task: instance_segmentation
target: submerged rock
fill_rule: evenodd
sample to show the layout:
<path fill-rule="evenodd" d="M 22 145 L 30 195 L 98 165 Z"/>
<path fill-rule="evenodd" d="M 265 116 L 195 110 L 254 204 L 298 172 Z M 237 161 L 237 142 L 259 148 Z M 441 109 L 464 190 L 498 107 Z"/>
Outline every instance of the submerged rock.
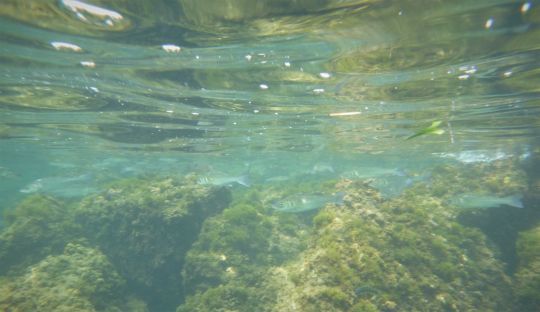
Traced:
<path fill-rule="evenodd" d="M 409 192 L 393 200 L 383 202 L 372 188 L 357 183 L 348 187 L 344 207 L 328 206 L 314 218 L 315 233 L 309 243 L 309 247 L 295 260 L 285 266 L 274 269 L 274 282 L 280 285 L 276 303 L 272 311 L 393 311 L 414 311 L 418 310 L 441 311 L 462 311 L 471 310 L 494 311 L 509 311 L 512 303 L 512 292 L 510 280 L 504 273 L 502 263 L 497 260 L 480 231 L 462 226 L 456 222 L 450 210 L 437 199 L 429 196 Z"/>
<path fill-rule="evenodd" d="M 38 263 L 26 269 L 23 275 L 13 278 L 3 280 L 0 287 L 0 310 L 9 311 L 122 311 L 128 308 L 132 311 L 146 311 L 144 304 L 133 299 L 127 299 L 124 295 L 124 280 L 120 277 L 106 257 L 98 250 L 76 244 L 69 243 L 62 254 L 55 256 L 49 256 Z"/>
<path fill-rule="evenodd" d="M 522 306 L 520 307 L 522 311 L 532 311 L 536 309 L 540 306 L 540 225 L 532 229 L 521 233 L 517 242 L 518 267 L 515 276 L 515 288 L 516 294 Z"/>
<path fill-rule="evenodd" d="M 455 211 L 438 198 L 411 190 L 394 199 L 385 201 L 380 194 L 368 184 L 360 181 L 341 186 L 345 196 L 343 205 L 328 204 L 313 218 L 311 230 L 306 231 L 305 216 L 276 214 L 280 217 L 294 217 L 296 221 L 292 227 L 277 227 L 278 221 L 269 206 L 267 210 L 240 206 L 228 208 L 225 212 L 236 217 L 230 220 L 224 214 L 208 220 L 201 236 L 188 255 L 184 272 L 190 291 L 185 303 L 176 311 L 212 311 L 218 309 L 241 311 L 437 311 L 510 311 L 513 301 L 511 282 L 484 235 L 477 229 L 465 227 L 456 221 Z M 270 261 L 270 244 L 285 245 L 291 240 L 298 241 L 294 252 L 288 253 L 277 261 Z M 261 235 L 251 229 L 251 224 L 258 224 L 257 229 Z"/>
<path fill-rule="evenodd" d="M 202 311 L 266 311 L 273 306 L 276 290 L 269 283 L 269 269 L 295 257 L 303 248 L 303 238 L 306 234 L 306 226 L 297 214 L 271 214 L 273 208 L 264 206 L 260 203 L 243 202 L 234 204 L 223 211 L 223 213 L 207 220 L 199 237 L 187 255 L 183 273 L 187 295 L 185 303 L 177 308 L 177 312 Z"/>
<path fill-rule="evenodd" d="M 180 303 L 183 298 L 182 280 L 180 273 L 186 252 L 197 237 L 202 223 L 206 218 L 219 212 L 228 205 L 231 199 L 230 191 L 225 188 L 212 188 L 198 185 L 193 177 L 182 181 L 170 179 L 161 180 L 141 179 L 132 179 L 110 186 L 108 190 L 100 195 L 88 197 L 75 209 L 75 221 L 81 226 L 84 236 L 103 251 L 117 269 L 120 275 L 127 280 L 129 289 L 145 300 L 154 310 L 168 310 Z"/>
<path fill-rule="evenodd" d="M 77 227 L 72 221 L 68 208 L 66 204 L 51 197 L 39 195 L 32 195 L 25 199 L 14 209 L 5 213 L 6 226 L 0 234 L 0 275 L 15 271 L 20 272 L 30 265 L 35 264 L 49 255 L 61 253 L 68 242 L 73 241 L 78 232 Z"/>

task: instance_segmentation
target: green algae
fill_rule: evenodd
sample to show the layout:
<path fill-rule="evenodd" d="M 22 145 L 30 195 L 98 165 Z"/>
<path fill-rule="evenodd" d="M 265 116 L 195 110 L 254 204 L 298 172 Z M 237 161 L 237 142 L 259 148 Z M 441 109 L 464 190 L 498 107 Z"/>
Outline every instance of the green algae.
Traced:
<path fill-rule="evenodd" d="M 449 198 L 480 181 L 495 181 L 475 189 L 503 193 L 507 190 L 496 183 L 504 183 L 514 191 L 523 190 L 522 174 L 509 175 L 511 165 L 498 163 L 498 174 L 472 165 L 463 171 L 449 166 L 441 167 L 434 172 L 429 183 L 420 182 L 393 199 L 386 199 L 366 181 L 329 181 L 323 184 L 307 181 L 285 185 L 255 186 L 238 192 L 232 201 L 229 189 L 204 187 L 197 184 L 194 175 L 181 180 L 150 177 L 122 180 L 107 186 L 101 194 L 89 196 L 78 203 L 69 205 L 44 196 L 30 197 L 7 216 L 8 225 L 0 235 L 0 256 L 18 256 L 5 268 L 0 305 L 16 302 L 24 309 L 36 302 L 27 298 L 35 296 L 39 302 L 55 302 L 59 299 L 39 288 L 46 285 L 37 283 L 35 289 L 22 286 L 32 272 L 43 271 L 51 263 L 50 272 L 58 272 L 59 262 L 72 262 L 84 267 L 88 258 L 100 258 L 103 269 L 95 268 L 81 277 L 96 279 L 84 286 L 75 281 L 77 291 L 64 301 L 67 307 L 81 310 L 114 311 L 118 310 L 153 311 L 170 310 L 177 306 L 177 311 L 412 311 L 419 310 L 442 311 L 481 309 L 485 311 L 510 311 L 515 301 L 514 290 L 520 305 L 526 310 L 536 304 L 537 274 L 534 230 L 522 234 L 518 243 L 519 267 L 513 281 L 507 274 L 498 250 L 478 228 L 461 224 L 460 211 L 448 205 Z M 343 205 L 328 204 L 315 214 L 284 214 L 274 211 L 270 204 L 274 199 L 311 188 L 326 192 L 341 192 L 345 193 Z M 50 289 L 71 289 L 74 277 L 67 277 L 69 281 L 58 279 L 57 284 L 46 284 Z M 22 253 L 9 248 L 10 237 L 16 238 L 26 231 L 33 234 L 12 242 L 22 242 Z M 442 190 L 444 179 L 453 181 L 457 184 Z M 28 227 L 41 222 L 43 227 Z M 109 274 L 111 280 L 104 279 L 102 274 Z"/>
<path fill-rule="evenodd" d="M 119 273 L 126 278 L 133 290 L 149 303 L 159 309 L 167 309 L 178 304 L 182 300 L 183 292 L 180 271 L 183 265 L 184 256 L 197 236 L 203 220 L 210 215 L 220 212 L 230 202 L 230 192 L 224 188 L 210 188 L 201 186 L 194 182 L 194 176 L 182 181 L 171 179 L 130 179 L 111 185 L 102 194 L 84 199 L 74 212 L 75 221 L 80 225 L 85 236 L 92 243 L 100 247 L 118 269 Z"/>
<path fill-rule="evenodd" d="M 77 225 L 73 223 L 68 205 L 51 197 L 39 195 L 34 195 L 24 199 L 15 209 L 6 211 L 4 215 L 6 224 L 0 235 L 0 275 L 13 271 L 20 271 L 28 266 L 36 263 L 49 255 L 61 253 L 66 243 L 72 241 L 78 234 L 79 230 Z"/>
<path fill-rule="evenodd" d="M 291 305 L 303 307 L 303 311 L 344 311 L 367 310 L 382 311 L 395 310 L 406 311 L 427 309 L 431 311 L 464 310 L 480 307 L 487 311 L 502 311 L 510 309 L 511 290 L 509 277 L 505 275 L 502 265 L 489 248 L 485 238 L 478 230 L 462 227 L 438 200 L 429 196 L 407 193 L 393 200 L 382 202 L 368 186 L 356 184 L 348 187 L 344 208 L 328 206 L 314 218 L 317 229 L 310 241 L 309 246 L 297 259 L 281 269 L 295 275 L 294 284 L 284 284 L 278 295 L 276 311 L 291 311 Z M 365 295 L 357 295 L 355 290 L 367 286 L 376 290 Z"/>
<path fill-rule="evenodd" d="M 303 247 L 301 238 L 305 236 L 306 226 L 294 215 L 268 214 L 273 210 L 255 199 L 261 196 L 248 192 L 243 199 L 239 199 L 219 215 L 206 220 L 197 241 L 193 245 L 192 249 L 187 254 L 183 274 L 187 296 L 185 304 L 179 306 L 177 311 L 213 311 L 217 309 L 241 311 L 267 311 L 273 304 L 276 290 L 267 277 L 267 271 L 276 265 L 294 257 Z"/>
<path fill-rule="evenodd" d="M 540 305 L 540 226 L 537 226 L 530 230 L 520 233 L 517 243 L 517 251 L 519 263 L 517 271 L 515 275 L 515 288 L 516 294 L 520 301 L 523 311 L 530 310 L 531 311 Z"/>
<path fill-rule="evenodd" d="M 420 193 L 413 189 L 394 199 L 385 201 L 377 191 L 364 182 L 355 182 L 339 186 L 346 193 L 344 207 L 328 205 L 314 216 L 307 236 L 297 236 L 311 224 L 298 215 L 298 230 L 292 234 L 302 241 L 286 261 L 268 261 L 266 250 L 269 236 L 255 234 L 251 243 L 261 246 L 258 258 L 244 249 L 236 248 L 233 242 L 237 239 L 246 245 L 245 235 L 233 234 L 233 230 L 218 230 L 228 224 L 233 225 L 258 223 L 263 227 L 273 228 L 270 237 L 282 234 L 271 219 L 276 217 L 262 207 L 233 206 L 224 210 L 223 214 L 207 220 L 200 237 L 188 254 L 184 271 L 186 286 L 193 291 L 177 311 L 210 311 L 221 302 L 227 310 L 250 311 L 250 305 L 261 311 L 398 311 L 424 310 L 437 311 L 474 309 L 480 307 L 487 311 L 509 311 L 513 302 L 511 281 L 487 239 L 478 229 L 464 226 L 457 222 L 456 213 L 441 200 L 426 193 Z M 241 208 L 246 212 L 240 213 L 227 211 Z M 215 244 L 206 240 L 215 240 L 228 242 Z M 224 215 L 235 216 L 234 221 L 226 219 Z"/>
<path fill-rule="evenodd" d="M 137 178 L 118 181 L 107 186 L 101 194 L 89 196 L 80 201 L 68 204 L 46 196 L 29 196 L 14 209 L 6 213 L 6 226 L 0 234 L 0 257 L 2 261 L 1 274 L 8 277 L 5 302 L 20 301 L 23 310 L 29 311 L 27 304 L 33 304 L 30 296 L 49 284 L 38 284 L 29 293 L 24 289 L 12 286 L 19 283 L 17 277 L 52 257 L 59 257 L 61 262 L 78 261 L 81 256 L 70 247 L 77 242 L 97 250 L 114 269 L 110 277 L 118 275 L 122 282 L 123 287 L 113 286 L 123 290 L 121 295 L 104 284 L 96 286 L 95 292 L 104 291 L 98 297 L 109 292 L 112 297 L 124 298 L 124 294 L 129 297 L 124 304 L 134 311 L 144 311 L 147 304 L 151 310 L 170 310 L 184 300 L 181 271 L 186 253 L 197 236 L 203 221 L 209 216 L 219 213 L 231 200 L 230 191 L 224 188 L 209 188 L 198 185 L 193 175 L 182 180 L 149 178 Z M 95 307 L 96 303 L 91 303 L 83 300 L 72 307 L 76 310 L 104 310 L 109 307 Z M 68 281 L 59 279 L 53 289 L 62 289 Z M 84 286 L 78 284 L 76 293 L 71 293 L 74 299 Z M 56 270 L 55 274 L 62 275 L 60 270 Z"/>
<path fill-rule="evenodd" d="M 22 275 L 3 281 L 0 291 L 0 309 L 8 311 L 121 311 L 125 309 L 127 303 L 130 308 L 136 307 L 135 300 L 124 297 L 125 293 L 125 282 L 119 275 L 104 254 L 97 250 L 82 245 L 69 243 L 62 254 L 47 257 L 38 263 L 27 268 Z M 146 311 L 144 304 L 138 303 L 139 309 L 131 311 Z"/>

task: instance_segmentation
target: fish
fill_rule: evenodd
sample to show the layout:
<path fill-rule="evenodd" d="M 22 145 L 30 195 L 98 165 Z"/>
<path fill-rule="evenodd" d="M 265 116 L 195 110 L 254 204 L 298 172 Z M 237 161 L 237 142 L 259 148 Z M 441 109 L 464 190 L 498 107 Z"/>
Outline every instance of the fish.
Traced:
<path fill-rule="evenodd" d="M 411 139 L 422 135 L 431 134 L 437 134 L 439 135 L 444 133 L 445 131 L 444 130 L 440 128 L 442 121 L 438 120 L 439 121 L 433 121 L 431 125 L 427 127 L 420 130 L 414 134 L 406 138 L 406 140 L 410 140 Z"/>
<path fill-rule="evenodd" d="M 316 174 L 333 173 L 335 172 L 334 168 L 331 165 L 323 163 L 318 163 L 313 166 L 309 173 L 312 174 Z"/>
<path fill-rule="evenodd" d="M 286 212 L 293 213 L 302 212 L 319 209 L 330 203 L 341 205 L 343 202 L 343 193 L 338 193 L 333 195 L 313 194 L 298 194 L 289 196 L 285 198 L 272 203 L 272 208 L 278 211 L 282 212 Z"/>
<path fill-rule="evenodd" d="M 7 168 L 0 166 L 0 177 L 2 178 L 11 179 L 15 179 L 20 178 L 20 176 L 11 170 Z"/>
<path fill-rule="evenodd" d="M 21 193 L 30 194 L 37 193 L 53 195 L 55 196 L 68 198 L 85 196 L 99 191 L 99 189 L 94 186 L 92 174 L 84 174 L 77 176 L 70 176 L 66 177 L 58 176 L 39 178 L 19 190 Z"/>
<path fill-rule="evenodd" d="M 198 184 L 203 185 L 226 186 L 230 186 L 236 184 L 238 184 L 246 187 L 250 187 L 250 183 L 248 175 L 234 176 L 223 176 L 217 175 L 215 176 L 202 176 L 198 178 Z"/>
<path fill-rule="evenodd" d="M 522 197 L 521 195 L 515 195 L 504 197 L 499 197 L 495 195 L 475 194 L 471 193 L 462 195 L 452 200 L 451 199 L 451 204 L 459 208 L 466 209 L 479 209 L 494 208 L 502 206 L 509 206 L 517 208 L 523 208 Z"/>
<path fill-rule="evenodd" d="M 269 178 L 268 178 L 264 181 L 267 182 L 281 182 L 286 181 L 291 179 L 291 177 L 287 176 L 274 176 Z"/>
<path fill-rule="evenodd" d="M 405 176 L 406 174 L 401 170 L 397 168 L 371 167 L 367 167 L 357 168 L 354 170 L 345 172 L 340 175 L 342 178 L 349 179 L 363 179 L 376 178 L 388 176 Z"/>
<path fill-rule="evenodd" d="M 495 151 L 491 152 L 486 150 L 471 150 L 469 151 L 463 151 L 459 153 L 434 153 L 434 155 L 438 155 L 439 157 L 446 158 L 451 158 L 463 163 L 479 163 L 483 162 L 488 163 L 495 161 L 512 157 L 512 154 L 507 154 L 502 151 Z"/>

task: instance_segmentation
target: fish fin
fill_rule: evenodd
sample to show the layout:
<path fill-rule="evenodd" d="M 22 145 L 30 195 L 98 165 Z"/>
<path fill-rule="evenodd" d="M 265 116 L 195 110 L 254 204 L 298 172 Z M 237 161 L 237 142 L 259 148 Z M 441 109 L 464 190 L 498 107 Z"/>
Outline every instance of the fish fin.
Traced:
<path fill-rule="evenodd" d="M 522 200 L 522 197 L 519 195 L 513 195 L 515 196 L 511 196 L 507 197 L 508 201 L 507 205 L 510 206 L 517 208 L 524 208 Z"/>
<path fill-rule="evenodd" d="M 240 177 L 239 178 L 236 182 L 241 185 L 246 187 L 250 187 L 251 185 L 251 183 L 249 177 L 246 175 L 244 175 Z"/>

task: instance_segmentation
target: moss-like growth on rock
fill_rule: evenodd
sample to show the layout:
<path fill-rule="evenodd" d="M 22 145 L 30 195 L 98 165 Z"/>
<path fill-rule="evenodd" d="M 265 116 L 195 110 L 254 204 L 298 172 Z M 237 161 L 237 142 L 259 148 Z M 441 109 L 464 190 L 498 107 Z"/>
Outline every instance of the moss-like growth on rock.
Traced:
<path fill-rule="evenodd" d="M 66 247 L 62 255 L 49 256 L 38 263 L 26 269 L 23 275 L 2 281 L 0 288 L 0 309 L 4 311 L 101 311 L 122 311 L 128 308 L 132 309 L 138 307 L 135 311 L 145 312 L 144 304 L 124 297 L 124 280 L 120 277 L 106 257 L 100 251 L 77 244 L 70 243 Z"/>
<path fill-rule="evenodd" d="M 225 188 L 211 188 L 198 185 L 193 176 L 181 181 L 170 179 L 159 180 L 145 179 L 133 179 L 114 184 L 101 194 L 84 199 L 75 211 L 75 220 L 82 227 L 84 235 L 107 255 L 118 271 L 127 281 L 130 290 L 134 291 L 152 307 L 157 310 L 167 310 L 179 304 L 183 298 L 182 282 L 180 273 L 186 252 L 197 237 L 203 220 L 209 216 L 218 213 L 229 204 L 231 197 L 229 190 Z"/>
<path fill-rule="evenodd" d="M 305 234 L 306 225 L 302 225 L 297 216 L 292 214 L 270 214 L 261 203 L 250 201 L 239 201 L 223 211 L 223 213 L 207 220 L 197 241 L 187 255 L 183 274 L 187 296 L 186 303 L 179 307 L 177 311 L 215 311 L 220 310 L 243 311 L 266 311 L 273 305 L 276 291 L 267 281 L 269 268 L 292 258 L 303 249 L 302 238 Z M 246 197 L 253 199 L 253 193 Z"/>
<path fill-rule="evenodd" d="M 275 306 L 272 311 L 292 311 L 300 307 L 304 311 L 414 311 L 418 310 L 441 311 L 464 310 L 507 311 L 511 309 L 512 291 L 509 278 L 504 273 L 502 264 L 496 259 L 483 234 L 478 230 L 465 227 L 456 222 L 454 212 L 435 197 L 410 192 L 384 203 L 378 194 L 366 184 L 353 183 L 346 189 L 345 206 L 328 205 L 313 219 L 317 232 L 312 237 L 308 247 L 295 261 L 273 271 L 274 287 L 279 289 Z"/>
<path fill-rule="evenodd" d="M 311 229 L 307 229 L 306 214 L 295 215 L 274 213 L 264 204 L 236 204 L 225 210 L 222 214 L 208 220 L 198 240 L 188 254 L 184 271 L 188 296 L 185 303 L 176 311 L 213 311 L 217 309 L 236 311 L 410 311 L 426 310 L 437 311 L 481 310 L 486 311 L 509 311 L 514 303 L 511 281 L 484 234 L 477 229 L 461 225 L 456 218 L 458 212 L 447 204 L 446 200 L 419 190 L 427 190 L 426 186 L 416 187 L 391 200 L 384 200 L 380 193 L 366 183 L 349 181 L 338 186 L 345 194 L 344 205 L 328 204 L 313 217 Z M 291 241 L 295 241 L 293 251 L 273 258 L 267 250 L 276 250 L 271 254 L 277 255 Z M 296 218 L 296 228 L 287 222 L 285 227 L 278 226 L 284 217 Z M 258 198 L 272 198 L 275 194 L 261 194 Z"/>
<path fill-rule="evenodd" d="M 6 226 L 0 234 L 0 275 L 8 273 L 8 271 L 19 272 L 28 266 L 37 263 L 48 255 L 61 253 L 67 242 L 72 241 L 78 232 L 77 226 L 73 223 L 67 206 L 63 203 L 53 198 L 40 195 L 34 195 L 25 199 L 13 210 L 6 211 L 5 216 Z"/>
<path fill-rule="evenodd" d="M 518 269 L 515 275 L 515 287 L 516 293 L 521 305 L 521 311 L 532 311 L 540 307 L 540 225 L 534 228 L 525 232 L 521 233 L 517 242 L 517 251 L 519 263 Z"/>

